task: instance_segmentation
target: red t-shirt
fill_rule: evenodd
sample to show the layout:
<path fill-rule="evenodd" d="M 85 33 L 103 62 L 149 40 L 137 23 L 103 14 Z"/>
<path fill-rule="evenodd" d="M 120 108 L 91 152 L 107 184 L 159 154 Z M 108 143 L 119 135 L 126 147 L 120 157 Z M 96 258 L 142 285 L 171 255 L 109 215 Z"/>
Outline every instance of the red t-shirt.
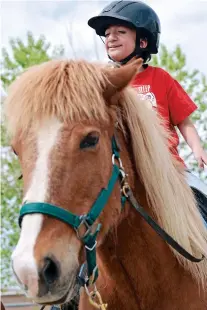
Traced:
<path fill-rule="evenodd" d="M 180 157 L 178 153 L 177 147 L 179 143 L 179 138 L 177 133 L 175 127 L 189 116 L 197 109 L 197 107 L 184 90 L 179 83 L 170 76 L 167 72 L 160 68 L 148 66 L 145 70 L 138 74 L 132 82 L 132 86 L 136 89 L 140 98 L 145 100 L 148 99 L 152 106 L 162 117 L 165 121 L 165 126 L 167 130 L 171 133 L 171 137 L 169 145 L 170 150 L 175 157 L 181 162 L 184 163 Z"/>

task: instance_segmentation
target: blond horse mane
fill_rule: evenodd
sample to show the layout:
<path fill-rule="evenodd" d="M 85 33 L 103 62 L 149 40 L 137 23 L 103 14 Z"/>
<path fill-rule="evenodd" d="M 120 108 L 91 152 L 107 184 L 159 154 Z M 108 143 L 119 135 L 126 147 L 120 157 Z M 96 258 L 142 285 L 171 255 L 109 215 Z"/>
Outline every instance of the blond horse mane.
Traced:
<path fill-rule="evenodd" d="M 166 135 L 155 114 L 146 107 L 143 102 L 139 102 L 135 91 L 130 88 L 126 88 L 118 99 L 122 107 L 123 112 L 119 120 L 120 124 L 124 120 L 128 125 L 131 134 L 135 161 L 137 173 L 143 182 L 147 195 L 149 204 L 159 223 L 171 236 L 188 251 L 197 257 L 207 256 L 207 232 L 191 191 L 185 180 L 184 173 L 174 163 L 166 145 Z M 20 134 L 25 134 L 30 127 L 54 115 L 63 121 L 72 120 L 94 119 L 108 121 L 108 108 L 103 97 L 103 91 L 107 83 L 107 79 L 101 67 L 82 61 L 51 61 L 44 64 L 33 67 L 19 77 L 12 85 L 5 103 L 5 109 L 9 128 L 12 135 Z M 189 270 L 199 283 L 205 285 L 207 278 L 207 266 L 206 259 L 200 263 L 191 263 L 173 251 L 182 265 Z"/>

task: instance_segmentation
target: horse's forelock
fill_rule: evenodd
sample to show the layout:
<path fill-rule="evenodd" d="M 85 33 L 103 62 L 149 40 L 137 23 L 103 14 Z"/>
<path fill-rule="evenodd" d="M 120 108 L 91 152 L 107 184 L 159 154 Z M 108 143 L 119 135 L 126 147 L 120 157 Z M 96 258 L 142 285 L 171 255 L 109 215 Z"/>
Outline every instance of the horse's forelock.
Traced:
<path fill-rule="evenodd" d="M 34 124 L 44 119 L 50 118 L 55 116 L 62 121 L 78 121 L 85 119 L 107 120 L 107 114 L 105 102 L 103 96 L 103 92 L 106 82 L 105 76 L 101 66 L 90 64 L 84 61 L 68 61 L 64 60 L 60 61 L 55 60 L 33 67 L 22 74 L 11 86 L 8 97 L 5 103 L 5 111 L 11 133 L 15 134 L 20 128 L 23 133 Z"/>

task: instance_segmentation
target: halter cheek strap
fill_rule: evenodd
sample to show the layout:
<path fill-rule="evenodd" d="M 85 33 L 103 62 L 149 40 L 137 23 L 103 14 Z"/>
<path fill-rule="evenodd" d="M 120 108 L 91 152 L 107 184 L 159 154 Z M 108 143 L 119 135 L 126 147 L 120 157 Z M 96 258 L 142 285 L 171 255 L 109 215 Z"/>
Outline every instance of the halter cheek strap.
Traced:
<path fill-rule="evenodd" d="M 82 277 L 82 285 L 89 285 L 95 283 L 98 276 L 98 269 L 96 263 L 96 254 L 97 236 L 101 228 L 101 224 L 97 224 L 94 232 L 92 232 L 95 222 L 99 217 L 104 208 L 107 203 L 118 180 L 122 181 L 125 175 L 123 169 L 122 163 L 120 158 L 119 149 L 114 136 L 113 136 L 112 141 L 112 173 L 106 188 L 102 189 L 99 194 L 96 200 L 88 213 L 79 216 L 72 213 L 57 206 L 47 203 L 42 202 L 32 203 L 27 203 L 23 205 L 20 211 L 19 222 L 20 228 L 24 216 L 28 214 L 32 214 L 37 213 L 48 215 L 60 220 L 73 227 L 77 234 L 77 236 L 83 243 L 85 247 L 87 266 L 83 267 L 87 267 L 87 273 L 84 279 Z M 119 165 L 115 164 L 115 160 L 118 161 Z M 80 232 L 84 230 L 84 234 Z"/>

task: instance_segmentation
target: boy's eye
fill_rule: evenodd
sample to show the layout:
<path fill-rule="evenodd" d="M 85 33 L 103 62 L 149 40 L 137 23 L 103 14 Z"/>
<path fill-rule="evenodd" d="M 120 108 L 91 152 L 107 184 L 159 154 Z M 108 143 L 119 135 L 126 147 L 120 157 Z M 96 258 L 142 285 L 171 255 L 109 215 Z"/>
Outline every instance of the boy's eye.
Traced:
<path fill-rule="evenodd" d="M 106 37 L 108 37 L 110 33 L 106 33 L 105 36 Z"/>
<path fill-rule="evenodd" d="M 122 34 L 125 34 L 127 32 L 124 30 L 119 30 L 118 32 Z"/>

